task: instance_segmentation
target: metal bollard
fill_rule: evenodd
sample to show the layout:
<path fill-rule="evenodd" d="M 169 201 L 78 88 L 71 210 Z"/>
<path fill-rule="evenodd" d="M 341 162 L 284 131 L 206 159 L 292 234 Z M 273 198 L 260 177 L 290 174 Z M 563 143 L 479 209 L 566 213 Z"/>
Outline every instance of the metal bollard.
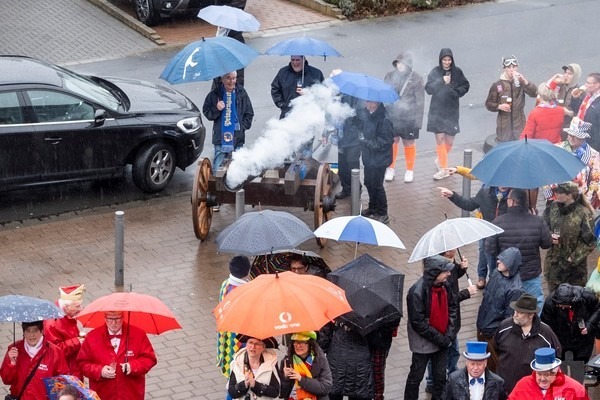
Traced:
<path fill-rule="evenodd" d="M 471 198 L 471 181 L 468 177 L 463 177 L 462 188 L 462 196 L 466 198 Z M 464 152 L 463 166 L 468 168 L 472 168 L 472 149 L 465 149 Z M 466 210 L 461 210 L 461 217 L 468 217 L 470 213 Z"/>
<path fill-rule="evenodd" d="M 238 219 L 244 214 L 245 210 L 245 193 L 244 189 L 241 189 L 236 192 L 235 206 L 236 214 L 235 212 L 236 220 Z"/>
<path fill-rule="evenodd" d="M 124 211 L 116 211 L 115 214 L 115 282 L 114 280 L 115 286 L 124 286 Z"/>
<path fill-rule="evenodd" d="M 360 169 L 352 169 L 351 172 L 351 215 L 354 216 L 359 215 L 360 211 Z"/>

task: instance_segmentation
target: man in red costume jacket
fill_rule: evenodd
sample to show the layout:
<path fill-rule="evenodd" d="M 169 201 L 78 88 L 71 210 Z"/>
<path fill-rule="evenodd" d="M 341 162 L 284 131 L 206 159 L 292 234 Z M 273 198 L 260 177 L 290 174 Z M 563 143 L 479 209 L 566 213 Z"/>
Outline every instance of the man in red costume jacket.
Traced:
<path fill-rule="evenodd" d="M 71 375 L 75 375 L 81 380 L 83 377 L 77 366 L 77 356 L 79 352 L 83 338 L 75 318 L 80 312 L 82 308 L 82 298 L 85 287 L 84 285 L 75 285 L 59 287 L 60 297 L 57 301 L 57 304 L 65 314 L 64 318 L 47 320 L 44 321 L 44 334 L 47 340 L 60 348 L 63 352 L 67 362 Z"/>
<path fill-rule="evenodd" d="M 94 329 L 86 337 L 83 343 L 77 359 L 78 364 L 84 376 L 89 377 L 89 387 L 96 392 L 102 400 L 143 400 L 145 396 L 145 376 L 157 362 L 154 350 L 145 332 L 138 328 L 123 323 L 123 312 L 106 312 L 105 317 L 105 325 Z"/>
<path fill-rule="evenodd" d="M 534 400 L 590 400 L 583 385 L 562 372 L 559 367 L 561 360 L 555 357 L 556 355 L 555 349 L 548 347 L 544 347 L 535 351 L 535 359 L 531 362 L 532 374 L 519 380 L 509 396 L 507 400 L 519 400 L 523 399 Z"/>
<path fill-rule="evenodd" d="M 4 384 L 10 385 L 10 393 L 15 397 L 20 395 L 20 400 L 38 400 L 47 398 L 47 393 L 42 379 L 62 374 L 68 374 L 68 366 L 61 350 L 46 339 L 43 334 L 43 321 L 38 321 L 29 323 L 22 323 L 23 335 L 24 339 L 10 345 L 0 368 L 0 375 Z M 24 385 L 30 373 L 37 364 L 39 366 L 23 392 Z"/>

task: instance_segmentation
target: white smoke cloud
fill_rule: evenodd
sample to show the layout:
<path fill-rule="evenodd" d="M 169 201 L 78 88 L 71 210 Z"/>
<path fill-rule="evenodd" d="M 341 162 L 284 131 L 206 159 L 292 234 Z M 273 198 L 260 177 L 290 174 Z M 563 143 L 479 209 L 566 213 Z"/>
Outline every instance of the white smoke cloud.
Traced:
<path fill-rule="evenodd" d="M 232 153 L 232 160 L 227 170 L 226 183 L 228 187 L 234 188 L 240 185 L 250 176 L 257 176 L 268 169 L 273 169 L 283 166 L 285 160 L 289 158 L 302 147 L 302 145 L 314 138 L 316 144 L 327 127 L 341 122 L 354 114 L 354 110 L 346 104 L 340 102 L 337 87 L 328 80 L 323 84 L 316 84 L 303 90 L 303 94 L 291 102 L 292 109 L 284 119 L 278 119 L 274 118 L 267 121 L 264 132 L 251 146 L 242 148 Z"/>

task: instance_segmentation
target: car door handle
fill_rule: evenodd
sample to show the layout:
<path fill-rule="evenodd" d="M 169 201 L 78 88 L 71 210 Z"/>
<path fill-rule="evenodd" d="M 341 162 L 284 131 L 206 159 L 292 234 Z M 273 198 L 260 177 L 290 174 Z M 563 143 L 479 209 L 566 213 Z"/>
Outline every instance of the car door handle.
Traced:
<path fill-rule="evenodd" d="M 44 139 L 44 140 L 48 142 L 51 142 L 52 145 L 55 145 L 60 143 L 62 139 L 61 137 L 48 137 Z"/>

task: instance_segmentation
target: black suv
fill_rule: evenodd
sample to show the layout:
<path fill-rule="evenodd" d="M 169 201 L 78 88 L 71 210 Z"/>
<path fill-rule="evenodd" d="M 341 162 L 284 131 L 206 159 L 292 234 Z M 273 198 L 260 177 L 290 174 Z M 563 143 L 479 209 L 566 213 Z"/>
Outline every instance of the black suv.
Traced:
<path fill-rule="evenodd" d="M 184 14 L 197 14 L 200 9 L 210 5 L 226 5 L 239 8 L 244 10 L 247 0 L 129 0 L 133 2 L 137 18 L 143 23 L 149 26 L 157 25 L 161 19 L 175 15 Z"/>
<path fill-rule="evenodd" d="M 0 56 L 0 161 L 0 191 L 48 183 L 107 178 L 121 175 L 127 164 L 131 164 L 133 181 L 141 190 L 150 193 L 164 189 L 171 179 L 177 167 L 184 169 L 196 161 L 203 149 L 205 131 L 198 108 L 187 97 L 172 89 L 133 79 L 84 76 L 40 60 L 19 56 Z"/>

